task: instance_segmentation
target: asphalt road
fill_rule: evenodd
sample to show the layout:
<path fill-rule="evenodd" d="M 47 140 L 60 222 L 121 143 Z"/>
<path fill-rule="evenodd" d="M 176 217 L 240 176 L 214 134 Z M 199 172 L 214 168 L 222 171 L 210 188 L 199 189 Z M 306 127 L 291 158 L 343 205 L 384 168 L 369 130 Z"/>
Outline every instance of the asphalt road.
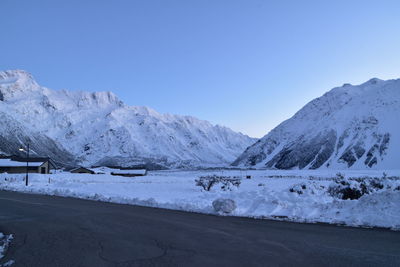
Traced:
<path fill-rule="evenodd" d="M 361 229 L 318 224 L 304 224 L 230 217 L 223 217 L 143 207 L 96 202 L 76 199 L 15 193 L 0 191 L 0 232 L 13 233 L 15 238 L 6 256 L 1 262 L 13 259 L 17 262 L 12 266 L 96 266 L 277 266 L 400 266 L 400 233 L 381 229 Z"/>

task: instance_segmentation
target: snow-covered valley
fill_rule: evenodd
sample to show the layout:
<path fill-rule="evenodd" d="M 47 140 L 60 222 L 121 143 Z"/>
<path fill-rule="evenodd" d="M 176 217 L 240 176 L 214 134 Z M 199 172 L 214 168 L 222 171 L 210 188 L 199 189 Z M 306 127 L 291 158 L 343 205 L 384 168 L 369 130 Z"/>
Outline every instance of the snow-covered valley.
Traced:
<path fill-rule="evenodd" d="M 39 86 L 29 73 L 22 71 L 0 72 L 0 153 L 11 154 L 17 151 L 19 146 L 30 143 L 34 156 L 48 156 L 58 163 L 69 165 L 127 166 L 140 165 L 174 168 L 187 167 L 204 170 L 188 170 L 150 171 L 147 176 L 130 178 L 113 176 L 109 174 L 73 174 L 65 171 L 50 175 L 30 174 L 29 187 L 24 185 L 22 174 L 0 174 L 0 189 L 25 192 L 83 198 L 87 199 L 224 215 L 216 207 L 225 205 L 231 210 L 226 215 L 278 219 L 302 222 L 321 222 L 369 227 L 376 226 L 400 230 L 400 173 L 398 166 L 400 135 L 398 119 L 400 108 L 400 80 L 384 81 L 373 79 L 359 86 L 346 85 L 336 88 L 309 103 L 289 120 L 285 121 L 260 140 L 255 139 L 221 126 L 187 116 L 160 114 L 150 108 L 126 105 L 110 92 L 95 93 L 71 91 L 55 91 Z M 234 161 L 233 165 L 243 166 L 242 170 L 219 169 Z M 259 168 L 251 170 L 247 167 Z"/>
<path fill-rule="evenodd" d="M 343 180 L 338 182 L 338 172 L 333 170 L 305 170 L 301 171 L 263 170 L 211 170 L 207 171 L 152 171 L 146 176 L 128 178 L 101 174 L 96 175 L 63 173 L 47 175 L 34 174 L 30 175 L 29 186 L 25 187 L 23 174 L 0 174 L 0 189 L 5 190 L 70 197 L 117 203 L 139 205 L 204 213 L 219 214 L 214 210 L 213 203 L 216 199 L 229 199 L 235 201 L 236 207 L 229 215 L 294 221 L 299 222 L 320 222 L 352 226 L 373 227 L 383 227 L 395 230 L 400 230 L 400 170 L 387 171 L 384 175 L 383 171 L 341 171 L 340 176 L 344 176 Z M 240 180 L 240 185 L 223 189 L 220 184 L 215 184 L 210 191 L 204 190 L 201 186 L 197 186 L 195 180 L 202 176 L 213 176 L 211 175 L 235 177 Z M 347 199 L 343 199 L 348 192 L 344 191 L 340 193 L 337 189 L 344 187 L 340 183 L 349 183 L 347 188 L 360 190 L 361 195 L 349 195 Z M 349 191 L 353 193 L 358 191 Z"/>

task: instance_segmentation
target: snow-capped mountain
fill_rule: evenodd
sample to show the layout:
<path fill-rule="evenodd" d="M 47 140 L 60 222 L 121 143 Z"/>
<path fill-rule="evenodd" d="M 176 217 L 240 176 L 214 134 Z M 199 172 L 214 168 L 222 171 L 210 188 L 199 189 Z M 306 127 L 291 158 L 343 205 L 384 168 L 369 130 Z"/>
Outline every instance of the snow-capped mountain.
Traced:
<path fill-rule="evenodd" d="M 21 138 L 16 138 L 22 143 L 26 142 L 28 137 L 32 140 L 43 138 L 43 143 L 51 144 L 55 154 L 64 151 L 69 155 L 62 160 L 70 160 L 71 154 L 79 162 L 84 165 L 118 165 L 129 166 L 145 163 L 154 163 L 166 166 L 185 164 L 199 165 L 212 164 L 225 164 L 231 162 L 247 147 L 256 140 L 227 128 L 188 116 L 161 114 L 147 107 L 127 106 L 111 92 L 98 92 L 94 93 L 62 90 L 62 91 L 51 90 L 38 85 L 29 73 L 20 70 L 0 72 L 0 119 L 2 124 L 0 133 L 3 142 L 8 143 L 14 131 L 10 125 L 15 122 L 21 130 Z M 39 154 L 51 154 L 38 149 L 47 150 L 46 146 L 38 144 L 35 148 Z M 7 149 L 0 147 L 3 153 L 9 153 L 16 148 Z"/>
<path fill-rule="evenodd" d="M 345 168 L 362 169 L 366 168 L 385 169 L 394 169 L 400 167 L 400 79 L 384 81 L 374 78 L 363 84 L 355 86 L 348 84 L 333 89 L 322 96 L 312 101 L 300 110 L 291 118 L 283 122 L 261 139 L 244 151 L 231 165 L 237 166 L 252 166 L 282 169 L 298 169 L 335 168 L 340 169 Z"/>

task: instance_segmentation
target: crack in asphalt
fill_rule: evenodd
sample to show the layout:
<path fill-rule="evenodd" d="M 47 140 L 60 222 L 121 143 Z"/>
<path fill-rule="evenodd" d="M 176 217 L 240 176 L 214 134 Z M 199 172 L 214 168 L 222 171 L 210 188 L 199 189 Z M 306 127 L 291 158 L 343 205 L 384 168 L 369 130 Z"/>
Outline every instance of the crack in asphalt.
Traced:
<path fill-rule="evenodd" d="M 168 246 L 163 246 L 161 242 L 156 239 L 152 240 L 154 241 L 157 247 L 163 251 L 164 252 L 160 255 L 156 257 L 152 257 L 155 258 L 161 258 L 167 255 L 168 250 Z"/>
<path fill-rule="evenodd" d="M 22 200 L 18 200 L 6 198 L 0 198 L 0 200 L 4 200 L 9 201 L 21 203 L 32 205 L 47 205 L 47 204 L 35 202 L 27 202 Z"/>
<path fill-rule="evenodd" d="M 196 254 L 195 250 L 180 248 L 174 246 L 169 244 L 169 245 L 165 244 L 157 239 L 153 239 L 154 242 L 157 248 L 163 251 L 161 254 L 156 256 L 145 258 L 139 258 L 121 261 L 111 259 L 104 256 L 106 250 L 102 241 L 98 241 L 99 250 L 98 257 L 102 260 L 115 266 L 136 264 L 139 265 L 149 264 L 152 265 L 156 264 L 157 262 L 165 257 L 169 254 L 169 251 L 179 251 L 184 252 L 184 256 L 192 256 Z"/>
<path fill-rule="evenodd" d="M 98 245 L 100 249 L 99 253 L 98 251 L 98 256 L 100 259 L 109 263 L 117 264 L 117 262 L 110 260 L 102 256 L 101 254 L 104 253 L 104 248 L 101 242 L 102 241 L 98 241 Z"/>
<path fill-rule="evenodd" d="M 164 246 L 157 240 L 153 240 L 155 243 L 157 248 L 161 249 L 163 254 L 152 257 L 136 259 L 132 259 L 123 261 L 119 261 L 110 259 L 102 255 L 105 251 L 102 241 L 98 241 L 98 245 L 100 249 L 99 254 L 98 252 L 98 257 L 102 260 L 115 265 L 130 263 L 136 262 L 151 261 L 162 258 L 163 257 L 167 255 L 167 252 L 168 248 Z"/>

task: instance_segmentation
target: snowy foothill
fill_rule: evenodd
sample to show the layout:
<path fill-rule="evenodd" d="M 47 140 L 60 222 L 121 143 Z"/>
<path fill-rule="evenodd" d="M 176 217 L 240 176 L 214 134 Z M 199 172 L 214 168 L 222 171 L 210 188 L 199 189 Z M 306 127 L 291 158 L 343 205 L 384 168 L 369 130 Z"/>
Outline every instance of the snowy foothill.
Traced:
<path fill-rule="evenodd" d="M 389 228 L 393 230 L 400 230 L 400 170 L 385 171 L 367 170 L 359 171 L 349 170 L 345 171 L 323 170 L 293 170 L 289 171 L 273 170 L 229 170 L 169 171 L 150 171 L 146 176 L 132 177 L 122 177 L 105 174 L 75 174 L 63 172 L 49 175 L 30 174 L 29 186 L 24 186 L 24 174 L 0 174 L 0 189 L 5 190 L 80 198 L 100 201 L 156 207 L 213 214 L 228 214 L 215 211 L 216 200 L 233 200 L 222 204 L 230 206 L 228 215 L 258 218 L 286 220 L 300 222 L 320 222 L 353 226 Z M 198 185 L 200 176 L 206 179 L 218 178 L 216 182 L 209 188 Z M 229 183 L 231 177 L 233 182 Z"/>

